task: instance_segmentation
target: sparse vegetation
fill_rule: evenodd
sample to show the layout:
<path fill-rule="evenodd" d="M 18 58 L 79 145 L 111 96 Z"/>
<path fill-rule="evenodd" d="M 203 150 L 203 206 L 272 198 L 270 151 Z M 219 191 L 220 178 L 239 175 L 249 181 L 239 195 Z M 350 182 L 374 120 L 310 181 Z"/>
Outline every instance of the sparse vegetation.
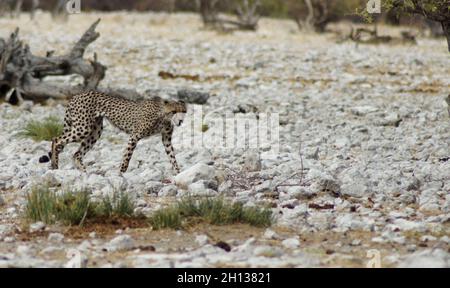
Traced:
<path fill-rule="evenodd" d="M 424 17 L 429 20 L 437 22 L 441 24 L 445 37 L 446 35 L 449 52 L 450 52 L 450 4 L 448 0 L 386 0 L 381 2 L 384 9 L 387 12 L 393 11 L 399 15 L 401 14 L 412 15 L 419 15 Z M 359 11 L 367 20 L 371 21 L 373 17 L 366 11 Z"/>
<path fill-rule="evenodd" d="M 175 207 L 171 207 L 160 209 L 153 213 L 153 215 L 149 218 L 151 226 L 156 230 L 167 228 L 178 229 L 182 228 L 182 223 L 183 221 L 179 210 L 177 206 L 173 206 Z"/>
<path fill-rule="evenodd" d="M 134 214 L 135 205 L 131 197 L 122 192 L 116 192 L 110 197 L 105 197 L 97 201 L 91 201 L 90 190 L 72 191 L 59 191 L 45 185 L 33 187 L 31 191 L 27 196 L 27 203 L 25 209 L 25 218 L 31 222 L 41 221 L 48 224 L 61 223 L 65 225 L 78 225 L 82 226 L 85 221 L 95 220 L 97 218 L 142 218 L 143 216 Z M 179 229 L 189 224 L 204 222 L 215 225 L 224 225 L 238 223 L 243 223 L 258 227 L 269 227 L 272 222 L 272 213 L 269 208 L 253 207 L 245 207 L 239 203 L 231 203 L 221 198 L 205 198 L 199 199 L 187 197 L 173 205 L 156 211 L 148 219 L 151 226 L 155 229 L 169 228 Z"/>
<path fill-rule="evenodd" d="M 133 217 L 134 213 L 135 206 L 130 196 L 123 192 L 117 192 L 113 193 L 112 197 L 108 196 L 104 197 L 96 207 L 96 215 L 99 215 L 109 217 L 115 216 L 124 217 Z"/>
<path fill-rule="evenodd" d="M 78 191 L 56 191 L 47 186 L 35 186 L 27 196 L 27 204 L 25 210 L 25 218 L 30 221 L 34 222 L 39 221 L 50 224 L 60 222 L 66 225 L 82 225 L 84 221 L 98 217 L 133 217 L 135 205 L 129 196 L 123 193 L 116 192 L 112 197 L 106 197 L 98 201 L 91 201 L 90 196 L 90 191 L 86 190 Z"/>
<path fill-rule="evenodd" d="M 92 215 L 94 210 L 90 206 L 89 195 L 89 191 L 80 191 L 76 192 L 70 191 L 59 193 L 46 186 L 38 186 L 32 188 L 32 191 L 27 195 L 26 218 L 32 221 L 40 221 L 51 224 L 57 222 L 61 222 L 65 224 L 76 225 L 81 223 L 83 217 L 87 217 Z"/>
<path fill-rule="evenodd" d="M 206 222 L 215 225 L 224 225 L 236 223 L 244 223 L 259 227 L 267 227 L 271 225 L 272 221 L 272 214 L 270 209 L 255 207 L 245 207 L 239 203 L 230 203 L 221 198 L 216 198 L 196 199 L 189 197 L 180 201 L 173 206 L 156 211 L 150 218 L 150 223 L 154 229 L 168 228 L 177 229 L 182 228 L 185 224 L 200 222 Z"/>
<path fill-rule="evenodd" d="M 21 131 L 16 135 L 24 138 L 30 138 L 36 141 L 51 141 L 55 137 L 59 136 L 62 132 L 63 126 L 62 122 L 56 117 L 48 117 L 42 121 L 32 120 L 25 124 Z"/>
<path fill-rule="evenodd" d="M 208 132 L 209 127 L 208 124 L 204 123 L 203 123 L 201 127 L 201 130 L 204 134 L 207 130 Z"/>

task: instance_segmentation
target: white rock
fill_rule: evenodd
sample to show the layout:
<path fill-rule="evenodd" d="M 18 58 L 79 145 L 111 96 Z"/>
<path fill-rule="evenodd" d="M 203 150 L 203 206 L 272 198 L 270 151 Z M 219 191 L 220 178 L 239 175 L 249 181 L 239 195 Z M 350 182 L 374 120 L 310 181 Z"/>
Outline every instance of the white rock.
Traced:
<path fill-rule="evenodd" d="M 261 169 L 261 158 L 259 152 L 252 149 L 248 149 L 244 155 L 244 169 L 247 171 L 260 171 Z"/>
<path fill-rule="evenodd" d="M 58 176 L 54 170 L 49 170 L 42 176 L 41 180 L 42 182 L 51 187 L 59 185 L 61 183 Z"/>
<path fill-rule="evenodd" d="M 257 240 L 253 237 L 248 239 L 241 245 L 237 246 L 233 248 L 232 247 L 232 251 L 237 251 L 241 253 L 251 253 L 254 249 L 255 248 L 254 244 L 256 241 Z"/>
<path fill-rule="evenodd" d="M 9 234 L 13 232 L 13 230 L 14 230 L 12 225 L 5 224 L 1 224 L 0 227 L 0 238 L 4 237 Z"/>
<path fill-rule="evenodd" d="M 290 249 L 294 249 L 299 247 L 300 245 L 300 241 L 296 238 L 289 238 L 284 240 L 280 243 L 285 247 Z"/>
<path fill-rule="evenodd" d="M 342 195 L 349 196 L 357 198 L 360 198 L 364 196 L 369 196 L 369 188 L 365 180 L 366 176 L 362 175 L 359 169 L 353 167 L 344 171 L 340 174 L 342 183 L 341 187 L 341 191 Z"/>
<path fill-rule="evenodd" d="M 233 193 L 232 188 L 233 184 L 231 180 L 226 180 L 228 181 L 223 182 L 219 185 L 218 190 L 219 194 L 223 194 L 232 195 Z"/>
<path fill-rule="evenodd" d="M 397 226 L 398 226 L 399 229 L 403 231 L 410 231 L 414 230 L 415 231 L 422 232 L 426 231 L 426 225 L 423 223 L 419 222 L 415 222 L 404 219 L 394 219 L 396 220 L 392 223 Z"/>
<path fill-rule="evenodd" d="M 60 243 L 63 242 L 64 238 L 64 235 L 59 233 L 50 233 L 48 237 L 48 241 L 56 243 Z"/>
<path fill-rule="evenodd" d="M 16 241 L 15 237 L 9 236 L 7 237 L 6 237 L 2 240 L 6 243 L 12 243 Z"/>
<path fill-rule="evenodd" d="M 82 251 L 87 251 L 92 248 L 92 245 L 90 241 L 88 240 L 84 240 L 81 244 L 77 246 L 77 250 Z"/>
<path fill-rule="evenodd" d="M 263 235 L 263 236 L 265 239 L 274 240 L 280 239 L 280 236 L 274 231 L 270 229 L 266 229 Z"/>
<path fill-rule="evenodd" d="M 286 189 L 286 192 L 289 194 L 290 198 L 301 199 L 308 199 L 313 197 L 313 196 L 317 194 L 312 190 L 307 188 L 308 187 L 295 186 L 291 186 Z"/>
<path fill-rule="evenodd" d="M 283 255 L 283 251 L 281 248 L 272 246 L 259 246 L 254 249 L 253 253 L 255 256 L 270 257 L 280 257 Z"/>
<path fill-rule="evenodd" d="M 367 105 L 365 106 L 360 106 L 352 107 L 351 110 L 352 114 L 359 116 L 364 116 L 370 113 L 377 112 L 379 109 L 376 107 Z"/>
<path fill-rule="evenodd" d="M 43 249 L 38 253 L 40 254 L 49 254 L 58 253 L 64 250 L 64 248 L 62 247 L 48 246 L 50 247 L 47 247 Z"/>
<path fill-rule="evenodd" d="M 201 180 L 201 181 L 196 182 L 189 185 L 188 187 L 188 191 L 190 195 L 195 196 L 213 196 L 218 194 L 217 192 L 213 190 L 208 188 L 205 184 L 205 182 Z"/>
<path fill-rule="evenodd" d="M 439 240 L 440 242 L 444 242 L 445 243 L 450 244 L 450 237 L 448 236 L 442 236 Z"/>
<path fill-rule="evenodd" d="M 205 246 L 204 245 L 208 244 L 209 240 L 207 235 L 198 235 L 195 237 L 195 241 L 201 246 Z"/>
<path fill-rule="evenodd" d="M 46 226 L 45 223 L 41 222 L 37 222 L 32 224 L 31 224 L 29 228 L 30 233 L 32 233 L 43 230 Z"/>
<path fill-rule="evenodd" d="M 441 249 L 431 250 L 428 249 L 423 251 L 419 251 L 411 255 L 406 257 L 399 265 L 400 268 L 450 268 L 450 254 L 446 252 Z"/>
<path fill-rule="evenodd" d="M 347 196 L 358 198 L 364 197 L 367 193 L 368 192 L 368 188 L 364 183 L 364 181 L 361 181 L 355 180 L 355 182 L 348 182 L 341 185 L 341 191 L 342 195 Z"/>
<path fill-rule="evenodd" d="M 419 239 L 423 242 L 427 242 L 436 241 L 437 239 L 436 237 L 429 235 L 425 235 L 423 236 Z"/>
<path fill-rule="evenodd" d="M 334 145 L 337 149 L 341 149 L 346 147 L 350 145 L 351 144 L 350 140 L 346 137 L 341 137 L 336 139 Z"/>
<path fill-rule="evenodd" d="M 17 253 L 23 256 L 28 255 L 31 253 L 31 247 L 24 245 L 19 245 L 16 250 Z"/>
<path fill-rule="evenodd" d="M 212 180 L 215 175 L 215 171 L 213 167 L 202 163 L 199 163 L 185 170 L 180 173 L 174 178 L 176 185 L 186 189 L 190 184 L 191 184 L 196 182 L 200 180 Z"/>
<path fill-rule="evenodd" d="M 131 236 L 127 235 L 120 235 L 111 240 L 107 245 L 108 252 L 109 251 L 129 250 L 132 249 L 134 246 L 134 241 Z"/>
<path fill-rule="evenodd" d="M 66 257 L 70 259 L 67 263 L 64 264 L 64 268 L 86 268 L 87 266 L 88 260 L 86 256 L 80 251 L 76 249 L 69 249 L 67 253 L 66 252 Z"/>
<path fill-rule="evenodd" d="M 328 229 L 331 227 L 331 219 L 330 215 L 323 213 L 312 213 L 307 219 L 308 224 L 309 224 L 319 230 L 323 230 Z"/>
<path fill-rule="evenodd" d="M 177 187 L 174 185 L 167 185 L 163 187 L 162 187 L 158 193 L 158 196 L 161 197 L 172 197 L 177 195 Z"/>
<path fill-rule="evenodd" d="M 163 185 L 161 182 L 153 181 L 149 181 L 145 183 L 145 188 L 144 188 L 147 192 L 147 194 L 158 194 L 158 196 L 160 196 L 159 193 L 161 189 L 162 187 L 163 189 Z M 176 192 L 175 193 L 176 195 Z"/>

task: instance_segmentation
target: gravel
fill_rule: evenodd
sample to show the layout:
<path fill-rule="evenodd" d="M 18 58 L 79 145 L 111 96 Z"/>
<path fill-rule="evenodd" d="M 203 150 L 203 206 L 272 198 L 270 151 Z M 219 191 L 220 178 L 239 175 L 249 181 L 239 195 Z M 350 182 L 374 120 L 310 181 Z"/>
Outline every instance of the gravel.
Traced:
<path fill-rule="evenodd" d="M 327 232 L 342 238 L 334 249 L 366 249 L 365 243 L 397 245 L 399 257 L 390 257 L 390 265 L 406 267 L 420 266 L 449 267 L 448 248 L 432 252 L 421 244 L 421 239 L 433 243 L 449 233 L 450 205 L 450 123 L 444 98 L 448 95 L 450 64 L 444 41 L 425 39 L 416 46 L 356 46 L 351 43 L 334 43 L 328 37 L 288 32 L 296 30 L 295 23 L 263 19 L 257 34 L 237 32 L 226 36 L 199 29 L 198 15 L 134 14 L 121 12 L 103 15 L 98 29 L 102 36 L 86 51 L 89 58 L 95 50 L 109 69 L 101 85 L 135 89 L 144 94 L 158 93 L 162 97 L 179 98 L 191 103 L 202 103 L 208 129 L 202 134 L 196 125 L 195 141 L 221 134 L 223 126 L 214 121 L 223 116 L 244 117 L 239 119 L 257 119 L 255 113 L 277 113 L 279 117 L 279 144 L 275 155 L 266 143 L 257 149 L 223 149 L 215 146 L 185 145 L 183 131 L 189 131 L 187 121 L 175 131 L 173 138 L 177 158 L 183 172 L 174 176 L 159 136 L 141 141 L 135 151 L 127 172 L 121 175 L 118 170 L 128 136 L 106 122 L 103 136 L 85 158 L 88 174 L 75 170 L 71 157 L 77 145 L 69 145 L 60 156 L 60 169 L 50 171 L 47 163 L 39 163 L 39 158 L 49 152 L 50 142 L 38 142 L 14 136 L 28 120 L 41 120 L 51 115 L 64 118 L 64 104 L 57 103 L 46 105 L 25 103 L 18 107 L 0 103 L 0 192 L 0 240 L 15 252 L 3 259 L 5 252 L 0 247 L 0 266 L 35 267 L 57 267 L 77 265 L 71 257 L 53 261 L 40 259 L 33 249 L 28 250 L 32 255 L 16 255 L 18 244 L 13 232 L 26 202 L 25 195 L 34 185 L 45 183 L 51 187 L 90 188 L 95 196 L 108 195 L 120 189 L 142 201 L 141 211 L 150 212 L 188 194 L 199 196 L 223 196 L 250 206 L 261 204 L 270 206 L 274 214 L 274 227 L 262 233 L 261 238 L 240 242 L 228 252 L 208 244 L 191 251 L 130 255 L 111 266 L 162 267 L 212 266 L 228 263 L 261 267 L 286 266 L 298 267 L 331 265 L 322 256 L 300 251 L 309 247 L 297 238 L 272 231 L 280 228 L 310 235 Z M 54 25 L 49 15 L 38 12 L 39 25 L 29 25 L 28 18 L 0 19 L 0 32 L 3 38 L 20 25 L 21 36 L 36 53 L 44 55 L 46 51 L 67 49 L 99 14 L 88 13 L 70 17 L 68 25 Z M 125 253 L 138 245 L 125 229 L 123 233 L 112 240 L 98 239 L 87 251 L 105 248 L 109 251 Z M 157 76 L 160 71 L 199 76 L 199 82 L 177 78 L 165 80 Z M 62 234 L 50 234 L 47 240 L 75 249 Z M 343 235 L 352 232 L 367 232 L 368 238 L 360 242 Z M 42 223 L 30 224 L 29 232 L 34 233 L 49 228 Z M 67 75 L 57 80 L 75 84 L 79 79 Z M 239 172 L 231 182 L 227 167 Z M 277 247 L 269 248 L 265 241 L 276 241 Z M 167 23 L 178 25 L 179 29 L 169 29 Z M 149 20 L 167 24 L 148 24 Z M 184 88 L 198 92 L 186 94 Z M 349 250 L 348 257 L 358 257 Z M 135 37 L 137 31 L 146 37 Z"/>

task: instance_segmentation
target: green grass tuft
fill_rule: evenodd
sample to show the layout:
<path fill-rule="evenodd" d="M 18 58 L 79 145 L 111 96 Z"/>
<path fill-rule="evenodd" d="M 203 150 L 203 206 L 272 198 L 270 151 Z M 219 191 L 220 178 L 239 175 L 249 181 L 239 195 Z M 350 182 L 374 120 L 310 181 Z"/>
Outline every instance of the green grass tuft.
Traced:
<path fill-rule="evenodd" d="M 27 202 L 24 215 L 27 220 L 34 222 L 41 221 L 48 224 L 61 223 L 65 225 L 78 225 L 82 226 L 85 221 L 115 217 L 121 218 L 128 217 L 139 217 L 143 215 L 134 215 L 135 203 L 128 195 L 122 192 L 116 192 L 110 197 L 105 197 L 97 201 L 92 201 L 88 190 L 58 192 L 46 186 L 35 186 L 27 196 Z M 188 196 L 171 206 L 157 210 L 147 219 L 154 230 L 166 228 L 180 229 L 190 224 L 204 222 L 214 225 L 224 225 L 238 223 L 243 223 L 258 227 L 267 227 L 271 225 L 273 220 L 271 210 L 267 208 L 255 207 L 245 207 L 239 203 L 231 203 L 221 198 L 207 198 L 195 199 Z"/>
<path fill-rule="evenodd" d="M 115 192 L 112 197 L 108 196 L 104 197 L 96 207 L 96 211 L 97 215 L 100 215 L 108 217 L 116 216 L 121 217 L 131 217 L 134 215 L 135 205 L 130 196 L 123 192 Z"/>
<path fill-rule="evenodd" d="M 25 210 L 25 218 L 34 222 L 39 221 L 49 224 L 60 222 L 66 225 L 82 225 L 85 220 L 93 219 L 97 217 L 110 217 L 114 216 L 121 217 L 134 217 L 134 203 L 129 196 L 124 193 L 116 193 L 111 197 L 107 197 L 95 202 L 90 200 L 90 191 L 86 190 L 78 191 L 66 191 L 58 193 L 46 186 L 37 186 L 32 188 L 31 192 L 27 196 L 27 204 Z"/>
<path fill-rule="evenodd" d="M 63 125 L 61 121 L 56 117 L 51 116 L 41 121 L 32 120 L 25 124 L 25 125 L 17 135 L 17 136 L 25 138 L 30 138 L 36 141 L 50 141 L 61 134 L 63 130 Z"/>
<path fill-rule="evenodd" d="M 150 224 L 155 230 L 164 229 L 162 228 L 181 229 L 182 227 L 182 218 L 177 208 L 178 207 L 171 207 L 167 208 L 161 209 L 153 213 L 153 214 L 149 219 Z"/>
<path fill-rule="evenodd" d="M 73 225 L 80 224 L 83 218 L 93 213 L 91 208 L 90 210 L 89 192 L 84 190 L 76 192 L 69 191 L 58 194 L 58 193 L 45 186 L 37 186 L 32 188 L 31 192 L 27 196 L 27 204 L 25 210 L 26 218 L 35 222 L 40 221 L 50 224 L 57 222 L 61 222 L 65 224 Z"/>
<path fill-rule="evenodd" d="M 257 207 L 245 207 L 239 203 L 230 203 L 221 198 L 206 198 L 197 200 L 193 198 L 189 197 L 180 201 L 173 206 L 156 211 L 150 218 L 150 223 L 154 229 L 168 228 L 177 229 L 181 228 L 191 220 L 209 223 L 215 225 L 224 225 L 236 223 L 243 223 L 259 227 L 267 227 L 271 225 L 272 221 L 272 213 L 269 209 Z"/>
<path fill-rule="evenodd" d="M 202 134 L 203 133 L 204 133 L 209 130 L 209 128 L 208 124 L 204 123 L 203 123 L 201 127 Z"/>

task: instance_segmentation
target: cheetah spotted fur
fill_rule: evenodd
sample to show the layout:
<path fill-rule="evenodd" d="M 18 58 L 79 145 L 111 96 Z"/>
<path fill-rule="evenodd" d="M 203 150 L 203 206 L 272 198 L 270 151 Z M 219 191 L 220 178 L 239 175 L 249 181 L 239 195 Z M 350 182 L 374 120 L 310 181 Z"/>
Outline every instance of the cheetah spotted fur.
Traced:
<path fill-rule="evenodd" d="M 59 155 L 67 144 L 73 142 L 81 143 L 79 148 L 73 156 L 76 167 L 82 171 L 86 171 L 82 158 L 90 150 L 100 137 L 103 129 L 103 118 L 108 119 L 112 124 L 130 135 L 127 148 L 124 154 L 120 169 L 123 174 L 128 168 L 129 162 L 139 140 L 157 134 L 161 134 L 164 147 L 175 172 L 179 173 L 180 169 L 177 163 L 171 141 L 174 125 L 181 125 L 183 116 L 186 111 L 186 104 L 182 102 L 172 101 L 155 98 L 150 100 L 134 101 L 108 95 L 100 92 L 91 91 L 73 96 L 69 101 L 64 120 L 64 127 L 62 135 L 53 139 L 50 156 L 51 160 L 51 169 L 58 169 Z"/>

